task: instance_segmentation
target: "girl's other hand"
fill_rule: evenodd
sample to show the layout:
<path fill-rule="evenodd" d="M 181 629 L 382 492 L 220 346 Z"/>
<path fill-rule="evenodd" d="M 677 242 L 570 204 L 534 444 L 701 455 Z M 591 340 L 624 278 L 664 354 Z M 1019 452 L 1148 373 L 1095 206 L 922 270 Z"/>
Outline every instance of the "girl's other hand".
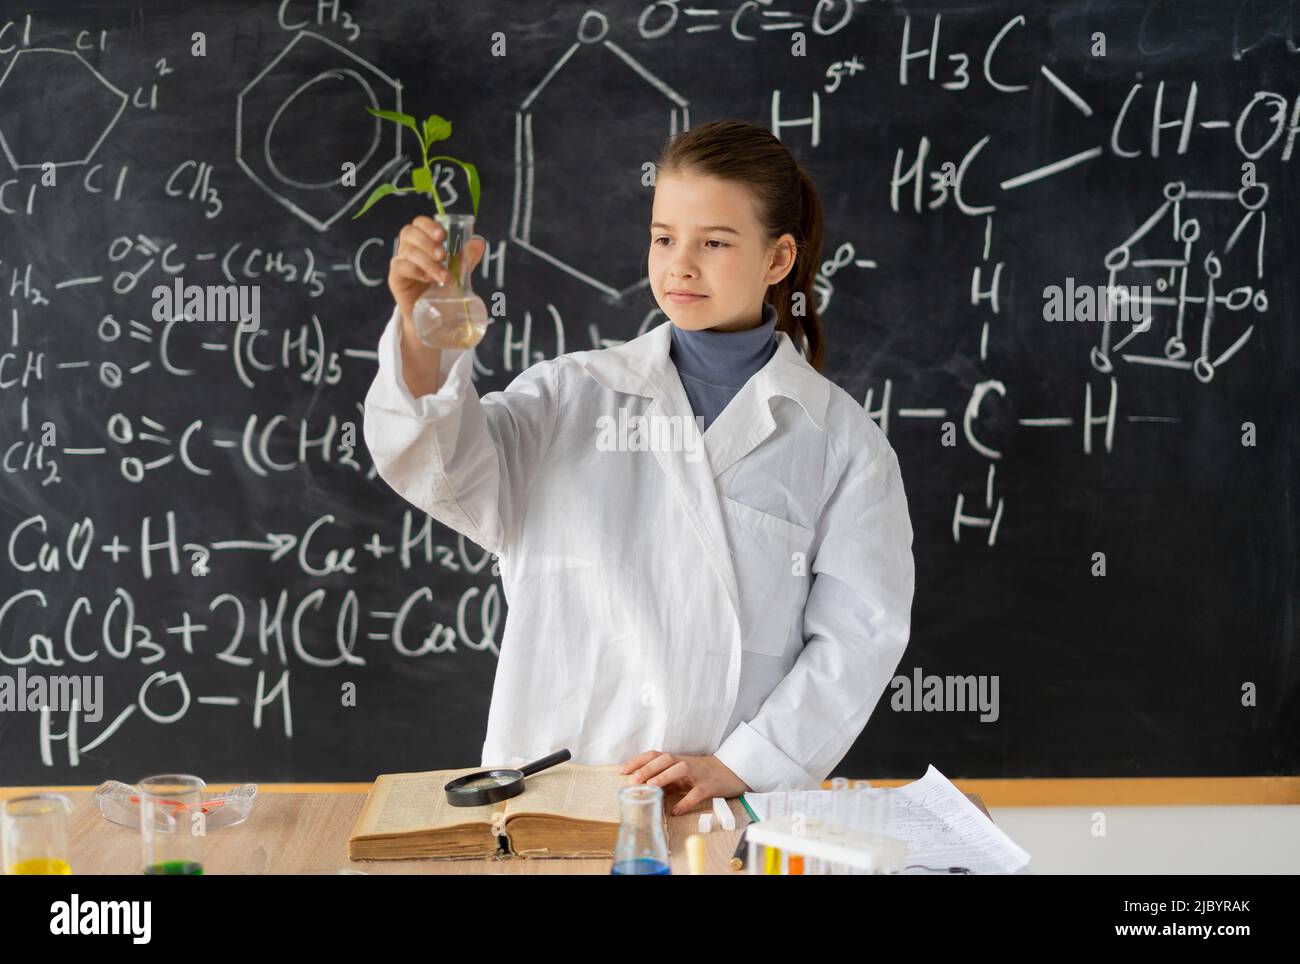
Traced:
<path fill-rule="evenodd" d="M 454 279 L 446 264 L 446 252 L 442 243 L 445 237 L 445 229 L 432 217 L 421 215 L 403 227 L 399 233 L 399 243 L 397 255 L 391 259 L 388 280 L 390 291 L 407 324 L 411 324 L 411 312 L 416 301 L 432 283 L 446 284 Z M 466 244 L 465 253 L 469 260 L 469 271 L 473 270 L 485 254 L 487 243 L 483 237 L 476 235 Z"/>
<path fill-rule="evenodd" d="M 747 784 L 713 755 L 701 756 L 676 755 L 651 749 L 623 762 L 620 773 L 630 773 L 629 784 L 643 783 L 662 787 L 666 793 L 685 792 L 685 796 L 671 809 L 670 814 L 676 816 L 689 812 L 702 801 L 710 801 L 714 797 L 732 798 L 750 790 Z"/>

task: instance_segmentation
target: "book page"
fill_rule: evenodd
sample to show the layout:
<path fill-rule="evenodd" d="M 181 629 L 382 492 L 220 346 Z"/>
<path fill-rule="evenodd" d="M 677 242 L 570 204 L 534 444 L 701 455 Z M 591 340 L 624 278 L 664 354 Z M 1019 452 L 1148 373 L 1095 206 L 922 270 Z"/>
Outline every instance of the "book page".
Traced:
<path fill-rule="evenodd" d="M 443 786 L 453 779 L 467 773 L 477 772 L 481 767 L 412 773 L 384 774 L 377 777 L 353 832 L 353 836 L 395 833 L 443 828 L 468 824 L 491 824 L 493 812 L 502 809 L 502 803 L 473 807 L 453 807 L 447 801 Z"/>
<path fill-rule="evenodd" d="M 628 775 L 620 773 L 618 764 L 599 766 L 582 765 L 566 762 L 525 778 L 525 792 L 506 801 L 505 811 L 507 819 L 523 813 L 553 815 L 572 819 L 619 823 L 618 791 L 628 785 Z"/>

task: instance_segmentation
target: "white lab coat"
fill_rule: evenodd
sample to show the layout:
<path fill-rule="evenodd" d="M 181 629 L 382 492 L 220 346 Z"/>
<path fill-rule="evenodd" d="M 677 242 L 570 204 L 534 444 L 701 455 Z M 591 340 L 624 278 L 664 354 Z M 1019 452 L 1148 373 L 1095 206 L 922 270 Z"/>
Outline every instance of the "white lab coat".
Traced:
<path fill-rule="evenodd" d="M 853 398 L 810 366 L 783 332 L 775 355 L 742 388 L 700 438 L 688 399 L 669 356 L 670 320 L 612 349 L 573 352 L 532 365 L 503 389 L 480 397 L 472 380 L 472 350 L 443 351 L 440 391 L 414 399 L 402 376 L 396 307 L 379 341 L 379 370 L 365 401 L 364 437 L 380 476 L 408 502 L 497 555 L 508 608 L 480 762 L 483 766 L 519 764 L 567 747 L 578 763 L 612 764 L 650 749 L 690 755 L 713 754 L 756 792 L 817 786 L 858 738 L 897 666 L 908 641 L 914 582 L 912 532 L 899 465 L 886 436 Z M 599 417 L 618 414 L 685 417 L 695 445 L 673 451 L 601 450 Z"/>

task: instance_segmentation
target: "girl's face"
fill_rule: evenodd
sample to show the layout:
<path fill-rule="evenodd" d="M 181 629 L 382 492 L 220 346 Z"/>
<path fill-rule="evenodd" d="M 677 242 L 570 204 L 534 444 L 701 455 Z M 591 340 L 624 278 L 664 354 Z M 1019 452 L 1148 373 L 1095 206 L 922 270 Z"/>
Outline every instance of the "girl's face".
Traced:
<path fill-rule="evenodd" d="M 768 286 L 782 280 L 794 265 L 795 238 L 787 232 L 774 242 L 768 242 L 753 210 L 753 199 L 743 185 L 707 176 L 682 173 L 657 178 L 650 231 L 649 278 L 656 302 L 673 323 L 681 329 L 734 331 L 757 327 L 762 321 L 762 304 Z M 673 292 L 688 292 L 704 297 L 674 298 Z"/>

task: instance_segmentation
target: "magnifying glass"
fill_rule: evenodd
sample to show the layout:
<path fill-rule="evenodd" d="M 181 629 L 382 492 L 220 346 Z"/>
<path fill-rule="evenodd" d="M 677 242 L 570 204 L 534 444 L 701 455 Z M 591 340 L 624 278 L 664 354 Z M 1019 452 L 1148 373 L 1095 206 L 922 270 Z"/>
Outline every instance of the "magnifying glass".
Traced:
<path fill-rule="evenodd" d="M 524 777 L 571 759 L 569 749 L 564 749 L 516 769 L 503 768 L 479 771 L 463 775 L 448 782 L 444 787 L 449 805 L 459 807 L 481 806 L 514 797 L 525 791 Z"/>

